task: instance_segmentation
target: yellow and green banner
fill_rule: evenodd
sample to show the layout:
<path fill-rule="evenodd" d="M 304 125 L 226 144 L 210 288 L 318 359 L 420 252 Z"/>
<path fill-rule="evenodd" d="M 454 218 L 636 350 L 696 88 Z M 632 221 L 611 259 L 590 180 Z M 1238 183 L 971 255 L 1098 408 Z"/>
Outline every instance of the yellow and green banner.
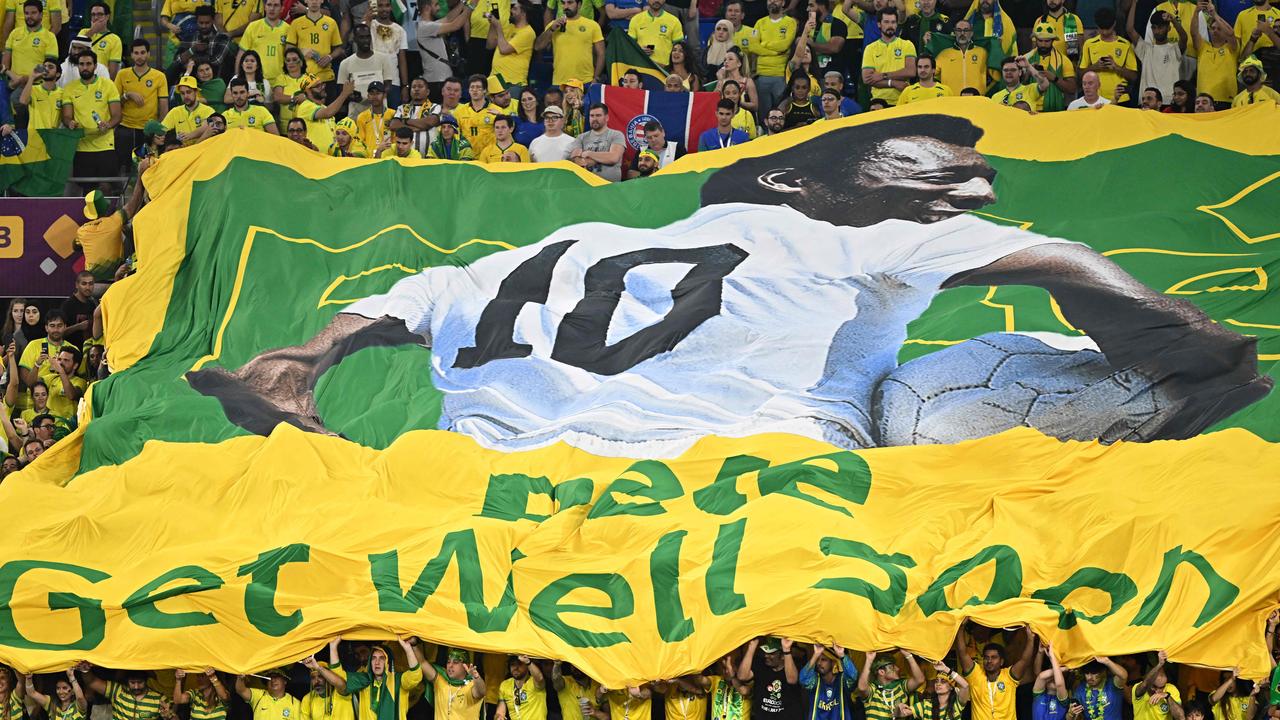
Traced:
<path fill-rule="evenodd" d="M 384 637 L 394 631 L 466 648 L 568 659 L 608 686 L 685 674 L 761 633 L 942 658 L 964 616 L 994 627 L 1028 623 L 1071 665 L 1099 655 L 1163 649 L 1177 662 L 1269 673 L 1261 627 L 1280 602 L 1280 498 L 1271 488 L 1280 466 L 1280 406 L 1271 386 L 1280 340 L 1274 289 L 1280 166 L 1277 108 L 1261 105 L 1205 118 L 1116 110 L 1032 116 L 976 99 L 949 99 L 812 127 L 683 160 L 648 179 L 606 186 L 577 167 L 340 160 L 311 154 L 279 138 L 235 133 L 166 156 L 143 178 L 153 199 L 135 221 L 140 272 L 112 288 L 103 303 L 112 376 L 92 387 L 79 430 L 0 488 L 0 659 L 25 670 L 54 670 L 84 658 L 111 667 L 260 669 L 312 654 L 331 637 Z"/>

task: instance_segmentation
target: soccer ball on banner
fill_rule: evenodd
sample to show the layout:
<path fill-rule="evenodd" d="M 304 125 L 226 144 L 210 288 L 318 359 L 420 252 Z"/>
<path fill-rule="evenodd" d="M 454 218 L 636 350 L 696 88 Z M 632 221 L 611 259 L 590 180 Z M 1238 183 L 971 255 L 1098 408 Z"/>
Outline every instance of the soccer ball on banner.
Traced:
<path fill-rule="evenodd" d="M 904 363 L 880 383 L 873 397 L 872 416 L 881 446 L 953 443 L 988 436 L 1018 427 L 1029 427 L 1062 440 L 1145 441 L 1161 425 L 1159 421 L 1172 404 L 1156 384 L 1137 369 L 1115 370 L 1099 350 L 1079 347 L 1082 339 L 1048 334 L 989 333 Z"/>

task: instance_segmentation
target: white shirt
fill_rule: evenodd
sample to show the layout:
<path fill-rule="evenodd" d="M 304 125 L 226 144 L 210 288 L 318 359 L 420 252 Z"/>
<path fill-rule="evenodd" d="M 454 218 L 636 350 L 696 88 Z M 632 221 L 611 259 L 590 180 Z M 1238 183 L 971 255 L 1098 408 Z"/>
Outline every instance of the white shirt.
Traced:
<path fill-rule="evenodd" d="M 1025 248 L 1061 241 L 965 215 L 928 225 L 893 219 L 868 228 L 837 227 L 784 207 L 734 203 L 704 207 L 689 218 L 654 230 L 590 222 L 564 228 L 535 244 L 486 256 L 464 267 L 441 265 L 399 281 L 387 294 L 361 299 L 344 311 L 368 317 L 396 316 L 432 346 L 432 379 L 444 396 L 439 427 L 468 435 L 485 446 L 506 451 L 534 448 L 561 441 L 604 456 L 673 457 L 707 434 L 740 437 L 762 432 L 788 432 L 852 448 L 872 446 L 871 401 L 875 386 L 894 369 L 909 323 L 923 313 L 945 280 Z M 526 298 L 549 286 L 546 300 L 507 304 L 517 316 L 486 325 L 489 335 L 477 343 L 477 323 L 505 280 L 518 268 L 525 281 L 506 283 L 508 296 L 520 285 Z M 491 360 L 485 355 L 518 343 L 527 348 Z"/>
<path fill-rule="evenodd" d="M 1099 96 L 1096 102 L 1091 104 L 1083 97 L 1078 98 L 1070 103 L 1067 107 L 1067 110 L 1076 110 L 1088 108 L 1095 109 L 1111 104 L 1111 100 L 1101 96 Z"/>
<path fill-rule="evenodd" d="M 1149 87 L 1156 87 L 1161 91 L 1164 103 L 1171 102 L 1174 85 L 1180 78 L 1182 65 L 1182 53 L 1175 39 L 1171 37 L 1167 43 L 1157 45 L 1140 39 L 1135 48 L 1135 53 L 1141 63 L 1141 69 L 1139 93 Z"/>
<path fill-rule="evenodd" d="M 372 39 L 372 48 L 375 53 L 382 53 L 394 56 L 398 55 L 399 51 L 408 49 L 407 34 L 402 26 L 394 23 L 383 24 L 374 18 L 370 24 Z"/>
<path fill-rule="evenodd" d="M 567 159 L 575 142 L 575 137 L 562 133 L 554 138 L 544 134 L 531 141 L 529 148 L 531 158 L 533 162 L 553 162 Z"/>
<path fill-rule="evenodd" d="M 363 99 L 358 103 L 353 101 L 348 103 L 348 116 L 352 118 L 370 107 L 367 97 L 367 91 L 369 84 L 375 81 L 382 81 L 389 93 L 391 85 L 399 85 L 398 67 L 395 56 L 377 52 L 373 52 L 367 59 L 354 54 L 343 59 L 337 71 L 337 82 L 340 87 L 349 81 L 354 82 L 354 90 L 360 93 Z"/>

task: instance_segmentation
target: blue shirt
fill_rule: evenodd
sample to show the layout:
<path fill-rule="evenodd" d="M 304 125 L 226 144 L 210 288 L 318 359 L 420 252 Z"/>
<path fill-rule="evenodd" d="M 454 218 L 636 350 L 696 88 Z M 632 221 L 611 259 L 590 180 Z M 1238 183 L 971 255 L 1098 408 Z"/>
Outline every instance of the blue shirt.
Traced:
<path fill-rule="evenodd" d="M 1067 714 L 1068 705 L 1066 701 L 1059 700 L 1057 696 L 1046 692 L 1035 693 L 1032 704 L 1033 714 L 1033 720 L 1064 720 Z"/>
<path fill-rule="evenodd" d="M 841 667 L 836 673 L 831 683 L 824 682 L 812 665 L 807 664 L 800 669 L 799 682 L 806 690 L 807 720 L 851 720 L 854 702 L 850 695 L 856 689 L 858 672 L 847 654 L 842 660 Z M 734 133 L 743 135 L 745 140 L 746 134 L 740 130 L 734 130 Z M 707 133 L 717 133 L 714 128 Z"/>
<path fill-rule="evenodd" d="M 732 129 L 728 136 L 720 134 L 718 129 L 714 127 L 703 132 L 699 137 L 698 152 L 723 148 L 748 142 L 750 139 L 746 132 L 736 128 Z"/>
<path fill-rule="evenodd" d="M 1073 697 L 1081 703 L 1085 709 L 1084 717 L 1080 720 L 1122 720 L 1122 715 L 1124 700 L 1120 690 L 1116 688 L 1113 679 L 1108 677 L 1101 688 L 1096 690 L 1089 688 L 1083 684 L 1076 688 Z"/>
<path fill-rule="evenodd" d="M 621 10 L 638 9 L 643 9 L 647 7 L 647 0 L 607 0 L 605 4 L 613 6 Z M 628 29 L 629 19 L 613 21 L 608 21 L 606 13 L 601 12 L 598 18 L 603 29 L 611 22 L 615 26 L 620 28 L 624 31 Z"/>
<path fill-rule="evenodd" d="M 528 148 L 532 141 L 545 133 L 545 126 L 543 122 L 534 123 L 521 118 L 517 122 L 517 126 L 514 134 L 514 138 L 516 142 Z"/>

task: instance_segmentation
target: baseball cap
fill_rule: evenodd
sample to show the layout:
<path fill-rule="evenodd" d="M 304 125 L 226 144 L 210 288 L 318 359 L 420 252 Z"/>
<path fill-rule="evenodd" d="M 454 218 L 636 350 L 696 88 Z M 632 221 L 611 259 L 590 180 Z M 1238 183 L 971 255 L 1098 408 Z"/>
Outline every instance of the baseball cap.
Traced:
<path fill-rule="evenodd" d="M 563 117 L 564 113 L 560 107 L 555 105 L 549 105 L 544 108 L 542 115 L 544 116 L 549 115 L 553 115 Z"/>
<path fill-rule="evenodd" d="M 385 84 L 381 81 L 373 81 L 369 83 L 367 88 L 367 92 L 386 92 Z"/>
<path fill-rule="evenodd" d="M 1057 34 L 1052 24 L 1043 22 L 1041 23 L 1037 23 L 1034 27 L 1033 34 L 1036 39 L 1057 39 Z"/>
<path fill-rule="evenodd" d="M 888 658 L 879 658 L 873 663 L 872 670 L 873 673 L 879 670 L 880 668 L 895 665 L 894 659 Z"/>
<path fill-rule="evenodd" d="M 584 85 L 582 81 L 576 78 L 570 78 L 561 84 L 562 88 L 572 87 L 576 88 L 580 90 L 584 89 Z"/>
<path fill-rule="evenodd" d="M 777 638 L 768 638 L 759 645 L 760 650 L 766 654 L 773 654 L 781 651 L 781 644 Z M 653 155 L 652 151 L 646 151 Z M 654 156 L 656 159 L 656 154 Z"/>
<path fill-rule="evenodd" d="M 198 90 L 198 83 L 195 77 L 190 75 L 185 75 L 177 82 L 177 87 L 186 87 L 194 90 Z"/>
<path fill-rule="evenodd" d="M 315 85 L 321 82 L 316 75 L 308 73 L 301 78 L 299 82 L 299 91 L 305 92 Z"/>
<path fill-rule="evenodd" d="M 455 128 L 455 129 L 459 127 L 457 119 L 453 115 L 445 113 L 441 115 L 440 120 L 440 125 L 449 125 Z"/>

